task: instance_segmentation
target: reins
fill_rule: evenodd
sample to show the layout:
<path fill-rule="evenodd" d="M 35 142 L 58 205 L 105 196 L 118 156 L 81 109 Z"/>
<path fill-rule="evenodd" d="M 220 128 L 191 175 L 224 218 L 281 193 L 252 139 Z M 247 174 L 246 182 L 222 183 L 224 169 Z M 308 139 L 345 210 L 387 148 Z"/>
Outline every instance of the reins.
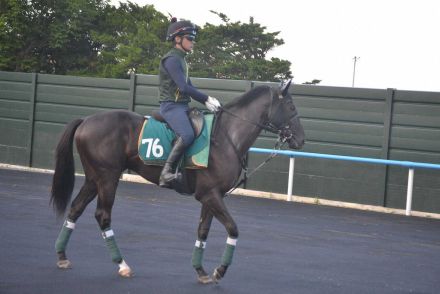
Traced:
<path fill-rule="evenodd" d="M 223 107 L 221 107 L 220 111 L 223 112 L 224 112 L 238 119 L 249 123 L 253 125 L 255 125 L 263 129 L 272 133 L 277 134 L 279 133 L 279 130 L 269 124 L 263 124 L 259 122 L 255 122 L 247 119 L 245 118 L 240 117 L 234 113 Z"/>
<path fill-rule="evenodd" d="M 280 136 L 281 133 L 284 126 L 276 126 L 271 123 L 272 117 L 276 115 L 278 113 L 272 113 L 274 102 L 273 90 L 271 87 L 270 90 L 272 98 L 271 104 L 269 110 L 268 119 L 266 123 L 262 123 L 253 121 L 246 118 L 241 117 L 232 112 L 228 109 L 224 107 L 220 107 L 220 110 L 218 114 L 219 116 L 224 112 L 238 119 L 251 124 L 259 127 L 271 133 L 272 133 L 276 134 Z M 297 112 L 291 117 L 289 117 L 289 120 L 297 117 L 298 113 Z M 282 99 L 281 95 L 279 99 Z"/>
<path fill-rule="evenodd" d="M 240 120 L 259 127 L 264 130 L 274 134 L 278 134 L 278 138 L 273 149 L 274 150 L 279 150 L 283 146 L 287 139 L 281 137 L 281 129 L 271 124 L 272 109 L 273 103 L 273 95 L 271 87 L 272 100 L 270 106 L 269 113 L 269 117 L 267 122 L 263 124 L 262 123 L 253 121 L 246 118 L 241 117 L 237 115 L 228 109 L 223 107 L 220 108 L 219 116 L 224 112 L 231 116 L 236 118 Z M 242 180 L 237 179 L 237 183 L 226 194 L 230 194 L 242 184 L 251 176 L 257 171 L 278 155 L 276 152 L 272 152 L 268 157 L 255 168 L 250 172 L 246 165 L 244 157 L 240 157 L 239 153 L 237 149 L 231 139 L 229 135 L 225 131 L 226 138 L 231 146 L 234 148 L 234 151 L 237 156 L 239 162 L 244 173 Z"/>
<path fill-rule="evenodd" d="M 233 188 L 232 188 L 225 194 L 230 194 L 242 184 L 246 181 L 247 177 L 248 178 L 262 167 L 279 154 L 275 152 L 272 152 L 268 157 L 255 168 L 250 172 L 248 172 L 248 168 L 244 166 L 244 161 L 240 162 L 242 163 L 242 171 L 244 171 L 244 174 L 242 179 L 237 181 Z M 276 142 L 275 146 L 274 146 L 273 150 L 280 150 L 280 148 L 284 145 L 285 141 L 283 141 L 279 138 Z"/>
<path fill-rule="evenodd" d="M 272 99 L 268 115 L 268 119 L 266 123 L 262 123 L 253 121 L 239 116 L 228 109 L 224 107 L 221 107 L 219 112 L 216 114 L 219 118 L 224 112 L 231 116 L 240 120 L 259 127 L 264 130 L 278 135 L 278 138 L 273 149 L 274 150 L 279 150 L 292 135 L 292 134 L 288 137 L 283 137 L 282 133 L 283 133 L 284 126 L 279 126 L 273 125 L 271 121 L 273 116 L 277 114 L 272 112 L 273 111 L 274 97 L 272 88 L 270 88 L 271 92 Z M 231 146 L 232 146 L 244 173 L 242 180 L 237 179 L 237 183 L 226 193 L 228 194 L 232 193 L 236 188 L 245 182 L 247 178 L 248 178 L 271 160 L 277 156 L 277 152 L 272 152 L 266 159 L 250 172 L 248 172 L 245 161 L 245 157 L 241 157 L 235 145 L 227 132 L 224 132 L 226 138 Z M 297 113 L 290 118 L 290 119 L 294 118 L 299 114 Z M 217 131 L 217 128 L 214 129 Z"/>

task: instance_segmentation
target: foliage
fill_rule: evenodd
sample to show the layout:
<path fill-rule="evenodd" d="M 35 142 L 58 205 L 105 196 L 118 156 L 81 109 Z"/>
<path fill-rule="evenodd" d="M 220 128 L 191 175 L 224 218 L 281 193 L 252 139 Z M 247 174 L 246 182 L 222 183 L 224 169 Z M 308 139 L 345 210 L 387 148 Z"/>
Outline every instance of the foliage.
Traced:
<path fill-rule="evenodd" d="M 110 6 L 106 7 L 105 18 L 97 30 L 92 30 L 92 35 L 95 40 L 102 44 L 98 54 L 98 62 L 94 71 L 98 76 L 109 77 L 125 77 L 128 73 L 133 72 L 149 74 L 157 74 L 160 59 L 168 50 L 168 44 L 165 43 L 165 37 L 168 24 L 168 19 L 162 14 L 154 9 L 154 6 L 148 5 L 140 7 L 136 4 L 130 3 L 123 3 L 117 8 Z"/>
<path fill-rule="evenodd" d="M 313 81 L 308 81 L 303 83 L 303 84 L 308 85 L 315 85 L 319 84 L 322 80 L 316 79 L 311 80 Z"/>
<path fill-rule="evenodd" d="M 42 0 L 2 0 L 0 8 L 0 66 L 1 70 L 29 71 L 64 74 L 76 68 L 83 68 L 87 66 L 94 50 L 96 50 L 96 44 L 91 40 L 89 32 L 96 25 L 96 21 L 100 16 L 100 11 L 105 5 L 105 1 L 99 0 L 46 1 Z"/>
<path fill-rule="evenodd" d="M 214 78 L 257 80 L 270 81 L 291 78 L 290 63 L 289 61 L 276 58 L 266 59 L 267 52 L 277 46 L 284 44 L 284 40 L 276 38 L 279 32 L 265 33 L 266 27 L 254 22 L 253 17 L 250 18 L 249 23 L 231 22 L 225 14 L 212 11 L 211 12 L 219 16 L 224 23 L 218 26 L 206 23 L 199 34 L 195 51 L 189 59 L 192 65 L 191 69 L 194 76 L 200 76 Z"/>
<path fill-rule="evenodd" d="M 131 72 L 150 74 L 157 74 L 161 56 L 172 46 L 164 40 L 169 22 L 168 18 L 151 5 L 141 7 L 134 3 L 120 3 L 119 7 L 111 6 L 107 0 L 0 0 L 0 70 L 124 78 Z M 192 76 L 200 77 L 257 80 L 272 81 L 291 77 L 290 62 L 276 58 L 267 59 L 266 54 L 272 49 L 285 43 L 282 39 L 277 38 L 279 32 L 265 32 L 266 28 L 250 19 L 249 23 L 230 22 L 227 15 L 213 11 L 222 20 L 222 24 L 217 26 L 207 23 L 200 29 L 195 50 L 188 58 Z"/>
<path fill-rule="evenodd" d="M 104 77 L 127 77 L 127 72 L 134 71 L 150 73 L 157 72 L 158 63 L 161 55 L 167 50 L 167 46 L 163 40 L 168 23 L 167 18 L 150 5 L 142 7 L 132 3 L 122 4 L 117 8 L 108 4 L 107 0 L 54 0 L 50 1 L 40 0 L 2 0 L 0 8 L 0 70 L 48 73 L 103 76 Z"/>

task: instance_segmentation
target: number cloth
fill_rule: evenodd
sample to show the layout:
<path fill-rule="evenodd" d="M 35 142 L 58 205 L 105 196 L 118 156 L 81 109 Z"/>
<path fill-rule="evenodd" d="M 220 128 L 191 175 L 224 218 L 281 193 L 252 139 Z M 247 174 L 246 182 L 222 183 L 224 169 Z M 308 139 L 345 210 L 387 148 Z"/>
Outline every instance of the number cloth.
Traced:
<path fill-rule="evenodd" d="M 151 117 L 145 120 L 145 121 L 138 140 L 138 154 L 145 164 L 152 165 L 164 165 L 165 162 L 172 148 L 172 143 L 175 138 L 174 132 L 168 128 L 166 124 L 158 121 Z M 205 121 L 202 132 L 199 137 L 196 138 L 191 146 L 186 150 L 184 158 L 185 168 L 206 168 L 208 165 L 209 150 L 210 144 L 209 144 L 214 114 L 206 114 L 204 117 Z"/>

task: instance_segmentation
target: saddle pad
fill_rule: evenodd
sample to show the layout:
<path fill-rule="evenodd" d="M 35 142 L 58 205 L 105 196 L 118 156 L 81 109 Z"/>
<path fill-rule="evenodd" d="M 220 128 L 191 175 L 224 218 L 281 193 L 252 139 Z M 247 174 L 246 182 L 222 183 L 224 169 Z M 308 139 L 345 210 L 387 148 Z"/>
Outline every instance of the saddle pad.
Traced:
<path fill-rule="evenodd" d="M 145 121 L 138 140 L 138 156 L 148 165 L 163 165 L 168 157 L 172 148 L 172 144 L 176 136 L 172 130 L 168 128 L 166 124 L 158 121 L 152 117 L 148 117 Z M 184 157 L 184 168 L 206 168 L 208 165 L 208 161 L 210 145 L 210 137 L 214 115 L 208 114 L 204 116 L 205 122 L 201 134 L 197 137 L 193 143 L 186 151 Z"/>

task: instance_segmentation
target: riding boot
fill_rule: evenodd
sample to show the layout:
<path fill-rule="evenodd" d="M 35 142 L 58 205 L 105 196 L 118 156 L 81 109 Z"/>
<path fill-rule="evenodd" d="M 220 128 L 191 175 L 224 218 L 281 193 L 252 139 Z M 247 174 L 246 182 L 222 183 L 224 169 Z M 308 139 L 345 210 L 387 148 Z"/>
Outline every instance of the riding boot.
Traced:
<path fill-rule="evenodd" d="M 185 150 L 185 146 L 183 140 L 179 136 L 175 142 L 162 170 L 159 180 L 159 186 L 164 187 L 171 188 L 174 181 L 179 178 L 173 171 L 173 166 L 179 161 L 183 154 Z"/>

